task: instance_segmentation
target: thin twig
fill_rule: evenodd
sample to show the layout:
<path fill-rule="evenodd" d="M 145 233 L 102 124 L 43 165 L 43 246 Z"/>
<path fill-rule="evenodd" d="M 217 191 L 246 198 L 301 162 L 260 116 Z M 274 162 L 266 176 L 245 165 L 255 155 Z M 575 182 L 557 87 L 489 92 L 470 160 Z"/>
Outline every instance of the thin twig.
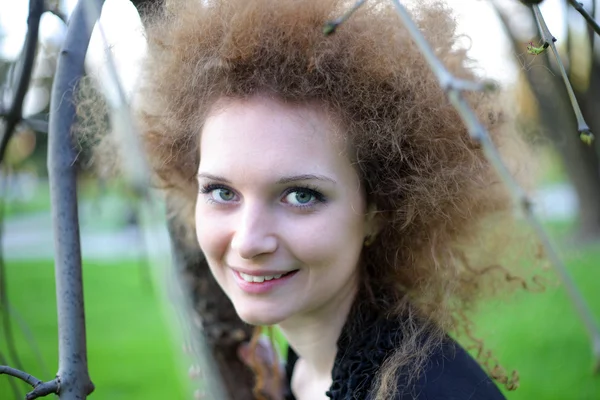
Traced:
<path fill-rule="evenodd" d="M 6 366 L 0 366 L 0 374 L 4 374 L 15 377 L 25 382 L 31 386 L 35 387 L 43 383 L 42 381 L 27 373 L 17 369 Z"/>
<path fill-rule="evenodd" d="M 31 400 L 51 394 L 58 394 L 60 389 L 60 383 L 58 378 L 48 382 L 44 382 L 33 376 L 23 371 L 3 365 L 0 365 L 0 375 L 5 374 L 19 379 L 33 387 L 32 391 L 26 394 L 25 399 L 27 400 Z"/>
<path fill-rule="evenodd" d="M 442 80 L 450 74 L 445 67 L 435 56 L 431 48 L 406 10 L 398 0 L 392 0 L 401 19 L 413 38 L 428 61 L 435 60 L 435 62 L 430 62 L 430 66 L 445 90 L 449 99 L 459 113 L 466 125 L 472 138 L 481 143 L 487 158 L 510 190 L 515 201 L 521 208 L 527 220 L 536 233 L 544 248 L 545 252 L 557 271 L 575 307 L 584 323 L 592 341 L 592 348 L 596 370 L 600 364 L 600 329 L 594 320 L 593 315 L 569 274 L 566 267 L 558 255 L 548 235 L 532 210 L 532 203 L 524 191 L 513 178 L 510 172 L 503 162 L 487 131 L 479 121 L 460 91 L 454 85 L 449 85 Z M 540 17 L 537 21 L 542 21 L 546 34 L 545 38 L 550 38 L 549 44 L 559 59 L 556 48 L 537 6 L 533 5 L 534 9 Z M 589 129 L 580 131 L 581 135 L 590 134 Z M 572 94 L 571 85 L 567 86 Z M 560 62 L 563 73 L 564 68 Z M 581 113 L 577 105 L 577 110 Z"/>
<path fill-rule="evenodd" d="M 540 11 L 538 5 L 533 5 L 532 7 L 536 21 L 538 25 L 542 39 L 544 40 L 544 47 L 550 47 L 556 59 L 558 67 L 566 87 L 577 121 L 578 127 L 578 131 L 580 138 L 585 144 L 589 145 L 593 142 L 594 137 L 582 114 L 562 61 L 555 44 L 557 40 L 550 32 Z"/>
<path fill-rule="evenodd" d="M 40 19 L 44 9 L 44 5 L 43 0 L 29 0 L 28 28 L 25 40 L 23 55 L 20 61 L 20 65 L 16 88 L 10 105 L 1 107 L 6 121 L 0 134 L 3 136 L 0 139 L 0 163 L 2 163 L 7 146 L 16 126 L 22 117 L 22 112 L 23 102 L 28 89 L 33 67 L 38 40 Z"/>
<path fill-rule="evenodd" d="M 130 111 L 129 103 L 120 81 L 113 55 L 105 34 L 102 23 L 98 20 L 96 26 L 105 50 L 107 79 L 103 80 L 100 88 L 103 93 L 108 105 L 114 134 L 120 139 L 121 144 L 117 150 L 125 152 L 119 158 L 123 164 L 123 176 L 136 197 L 148 200 L 149 196 L 150 178 L 148 164 L 142 149 L 143 147 L 137 134 L 137 130 Z M 88 23 L 92 23 L 94 16 L 98 13 L 96 1 L 84 1 L 85 9 Z"/>
<path fill-rule="evenodd" d="M 463 120 L 472 139 L 480 143 L 488 160 L 495 169 L 508 188 L 516 204 L 522 209 L 527 221 L 533 228 L 540 240 L 548 257 L 557 271 L 562 281 L 592 340 L 592 348 L 596 372 L 600 366 L 600 331 L 587 304 L 577 289 L 565 266 L 554 247 L 549 237 L 533 212 L 532 203 L 525 192 L 519 185 L 503 162 L 486 129 L 479 121 L 473 110 L 463 96 L 462 91 L 472 89 L 488 89 L 488 85 L 471 84 L 455 78 L 437 57 L 404 6 L 397 0 L 391 0 L 402 22 L 419 48 L 449 99 Z M 549 40 L 549 45 L 556 51 L 551 36 L 546 26 L 545 31 Z M 537 6 L 532 6 L 537 10 Z"/>
<path fill-rule="evenodd" d="M 337 27 L 350 18 L 354 13 L 356 11 L 364 4 L 366 0 L 358 0 L 351 9 L 350 9 L 343 15 L 334 20 L 329 21 L 325 24 L 323 28 L 323 32 L 326 36 L 335 33 Z"/>
<path fill-rule="evenodd" d="M 569 4 L 579 12 L 586 20 L 589 25 L 596 33 L 596 34 L 600 35 L 600 26 L 596 20 L 589 14 L 583 6 L 583 4 L 578 2 L 574 0 L 569 0 Z"/>
<path fill-rule="evenodd" d="M 27 393 L 25 400 L 31 400 L 46 396 L 50 394 L 56 394 L 60 393 L 60 380 L 57 378 L 48 382 L 44 382 L 35 387 L 31 392 Z"/>
<path fill-rule="evenodd" d="M 15 400 L 19 400 L 23 397 L 19 390 L 15 381 L 11 379 L 9 382 L 15 398 Z M 1 351 L 0 354 L 0 363 L 3 364 L 7 364 L 7 361 L 5 357 Z"/>

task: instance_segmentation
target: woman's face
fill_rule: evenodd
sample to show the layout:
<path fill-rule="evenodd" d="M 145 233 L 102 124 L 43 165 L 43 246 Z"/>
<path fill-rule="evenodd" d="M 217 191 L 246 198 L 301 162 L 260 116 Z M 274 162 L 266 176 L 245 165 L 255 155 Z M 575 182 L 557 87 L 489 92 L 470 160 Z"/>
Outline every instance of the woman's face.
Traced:
<path fill-rule="evenodd" d="M 197 237 L 214 276 L 233 304 L 241 319 L 251 324 L 262 325 L 276 324 L 298 315 L 306 317 L 319 311 L 322 306 L 352 295 L 357 284 L 359 258 L 365 236 L 371 232 L 371 218 L 366 215 L 365 197 L 357 175 L 346 154 L 345 146 L 336 131 L 335 125 L 316 107 L 286 105 L 279 101 L 262 97 L 246 100 L 229 100 L 208 118 L 201 134 L 200 160 L 198 175 L 200 191 L 196 206 Z"/>

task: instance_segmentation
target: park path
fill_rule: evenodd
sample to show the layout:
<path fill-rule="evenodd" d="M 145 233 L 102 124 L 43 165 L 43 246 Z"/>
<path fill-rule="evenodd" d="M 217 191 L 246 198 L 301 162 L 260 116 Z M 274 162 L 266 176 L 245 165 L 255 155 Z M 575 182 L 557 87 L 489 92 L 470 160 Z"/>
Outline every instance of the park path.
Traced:
<path fill-rule="evenodd" d="M 143 232 L 133 225 L 107 226 L 98 226 L 101 219 L 110 217 L 118 209 L 122 211 L 126 204 L 122 201 L 121 204 L 111 205 L 107 211 L 103 204 L 82 203 L 80 207 L 80 217 L 82 252 L 83 260 L 127 260 L 147 256 L 168 256 L 170 249 L 169 240 L 164 221 L 159 221 L 146 228 Z M 3 253 L 6 260 L 28 260 L 53 259 L 54 250 L 51 214 L 46 211 L 27 215 L 10 218 L 4 221 L 4 234 L 2 239 Z M 571 219 L 576 215 L 576 196 L 571 186 L 563 184 L 541 188 L 534 198 L 537 214 L 546 221 L 563 221 Z"/>

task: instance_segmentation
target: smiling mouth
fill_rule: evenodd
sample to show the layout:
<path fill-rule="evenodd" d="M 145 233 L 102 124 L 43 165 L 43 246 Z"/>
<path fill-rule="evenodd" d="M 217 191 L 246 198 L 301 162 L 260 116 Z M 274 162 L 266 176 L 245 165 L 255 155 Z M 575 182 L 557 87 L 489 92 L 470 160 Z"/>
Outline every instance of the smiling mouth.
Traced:
<path fill-rule="evenodd" d="M 280 279 L 298 271 L 299 270 L 295 270 L 282 274 L 272 275 L 258 276 L 250 275 L 240 272 L 238 272 L 242 279 L 247 282 L 250 283 L 263 283 L 266 281 L 271 281 Z"/>

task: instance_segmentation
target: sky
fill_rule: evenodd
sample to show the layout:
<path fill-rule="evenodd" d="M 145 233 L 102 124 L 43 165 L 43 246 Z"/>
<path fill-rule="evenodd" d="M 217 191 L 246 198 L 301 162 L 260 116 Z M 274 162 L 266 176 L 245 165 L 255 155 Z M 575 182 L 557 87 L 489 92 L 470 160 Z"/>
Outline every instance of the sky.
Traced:
<path fill-rule="evenodd" d="M 508 83 L 513 82 L 518 68 L 517 55 L 513 54 L 504 35 L 500 24 L 488 2 L 484 0 L 446 0 L 457 12 L 459 31 L 470 36 L 471 44 L 470 55 L 479 62 L 481 68 L 488 77 Z M 128 0 L 106 0 L 102 14 L 101 25 L 115 61 L 120 79 L 127 93 L 131 91 L 135 83 L 139 63 L 144 53 L 145 46 L 142 34 L 143 29 L 134 8 Z M 0 26 L 7 36 L 0 48 L 0 56 L 14 60 L 18 55 L 25 37 L 28 2 L 21 0 L 0 0 Z M 42 18 L 40 29 L 40 40 L 45 45 L 58 47 L 64 37 L 65 28 L 58 18 L 47 13 Z M 546 0 L 542 5 L 542 11 L 553 34 L 559 38 L 564 33 L 564 24 L 560 14 L 565 1 L 559 0 Z M 96 28 L 93 36 L 86 64 L 88 68 L 96 70 L 100 74 L 106 73 L 102 66 L 106 56 L 102 38 Z M 63 0 L 64 11 L 68 14 L 76 4 L 77 0 Z M 527 41 L 523 42 L 523 54 L 526 50 Z M 500 0 L 505 2 L 514 0 Z"/>

